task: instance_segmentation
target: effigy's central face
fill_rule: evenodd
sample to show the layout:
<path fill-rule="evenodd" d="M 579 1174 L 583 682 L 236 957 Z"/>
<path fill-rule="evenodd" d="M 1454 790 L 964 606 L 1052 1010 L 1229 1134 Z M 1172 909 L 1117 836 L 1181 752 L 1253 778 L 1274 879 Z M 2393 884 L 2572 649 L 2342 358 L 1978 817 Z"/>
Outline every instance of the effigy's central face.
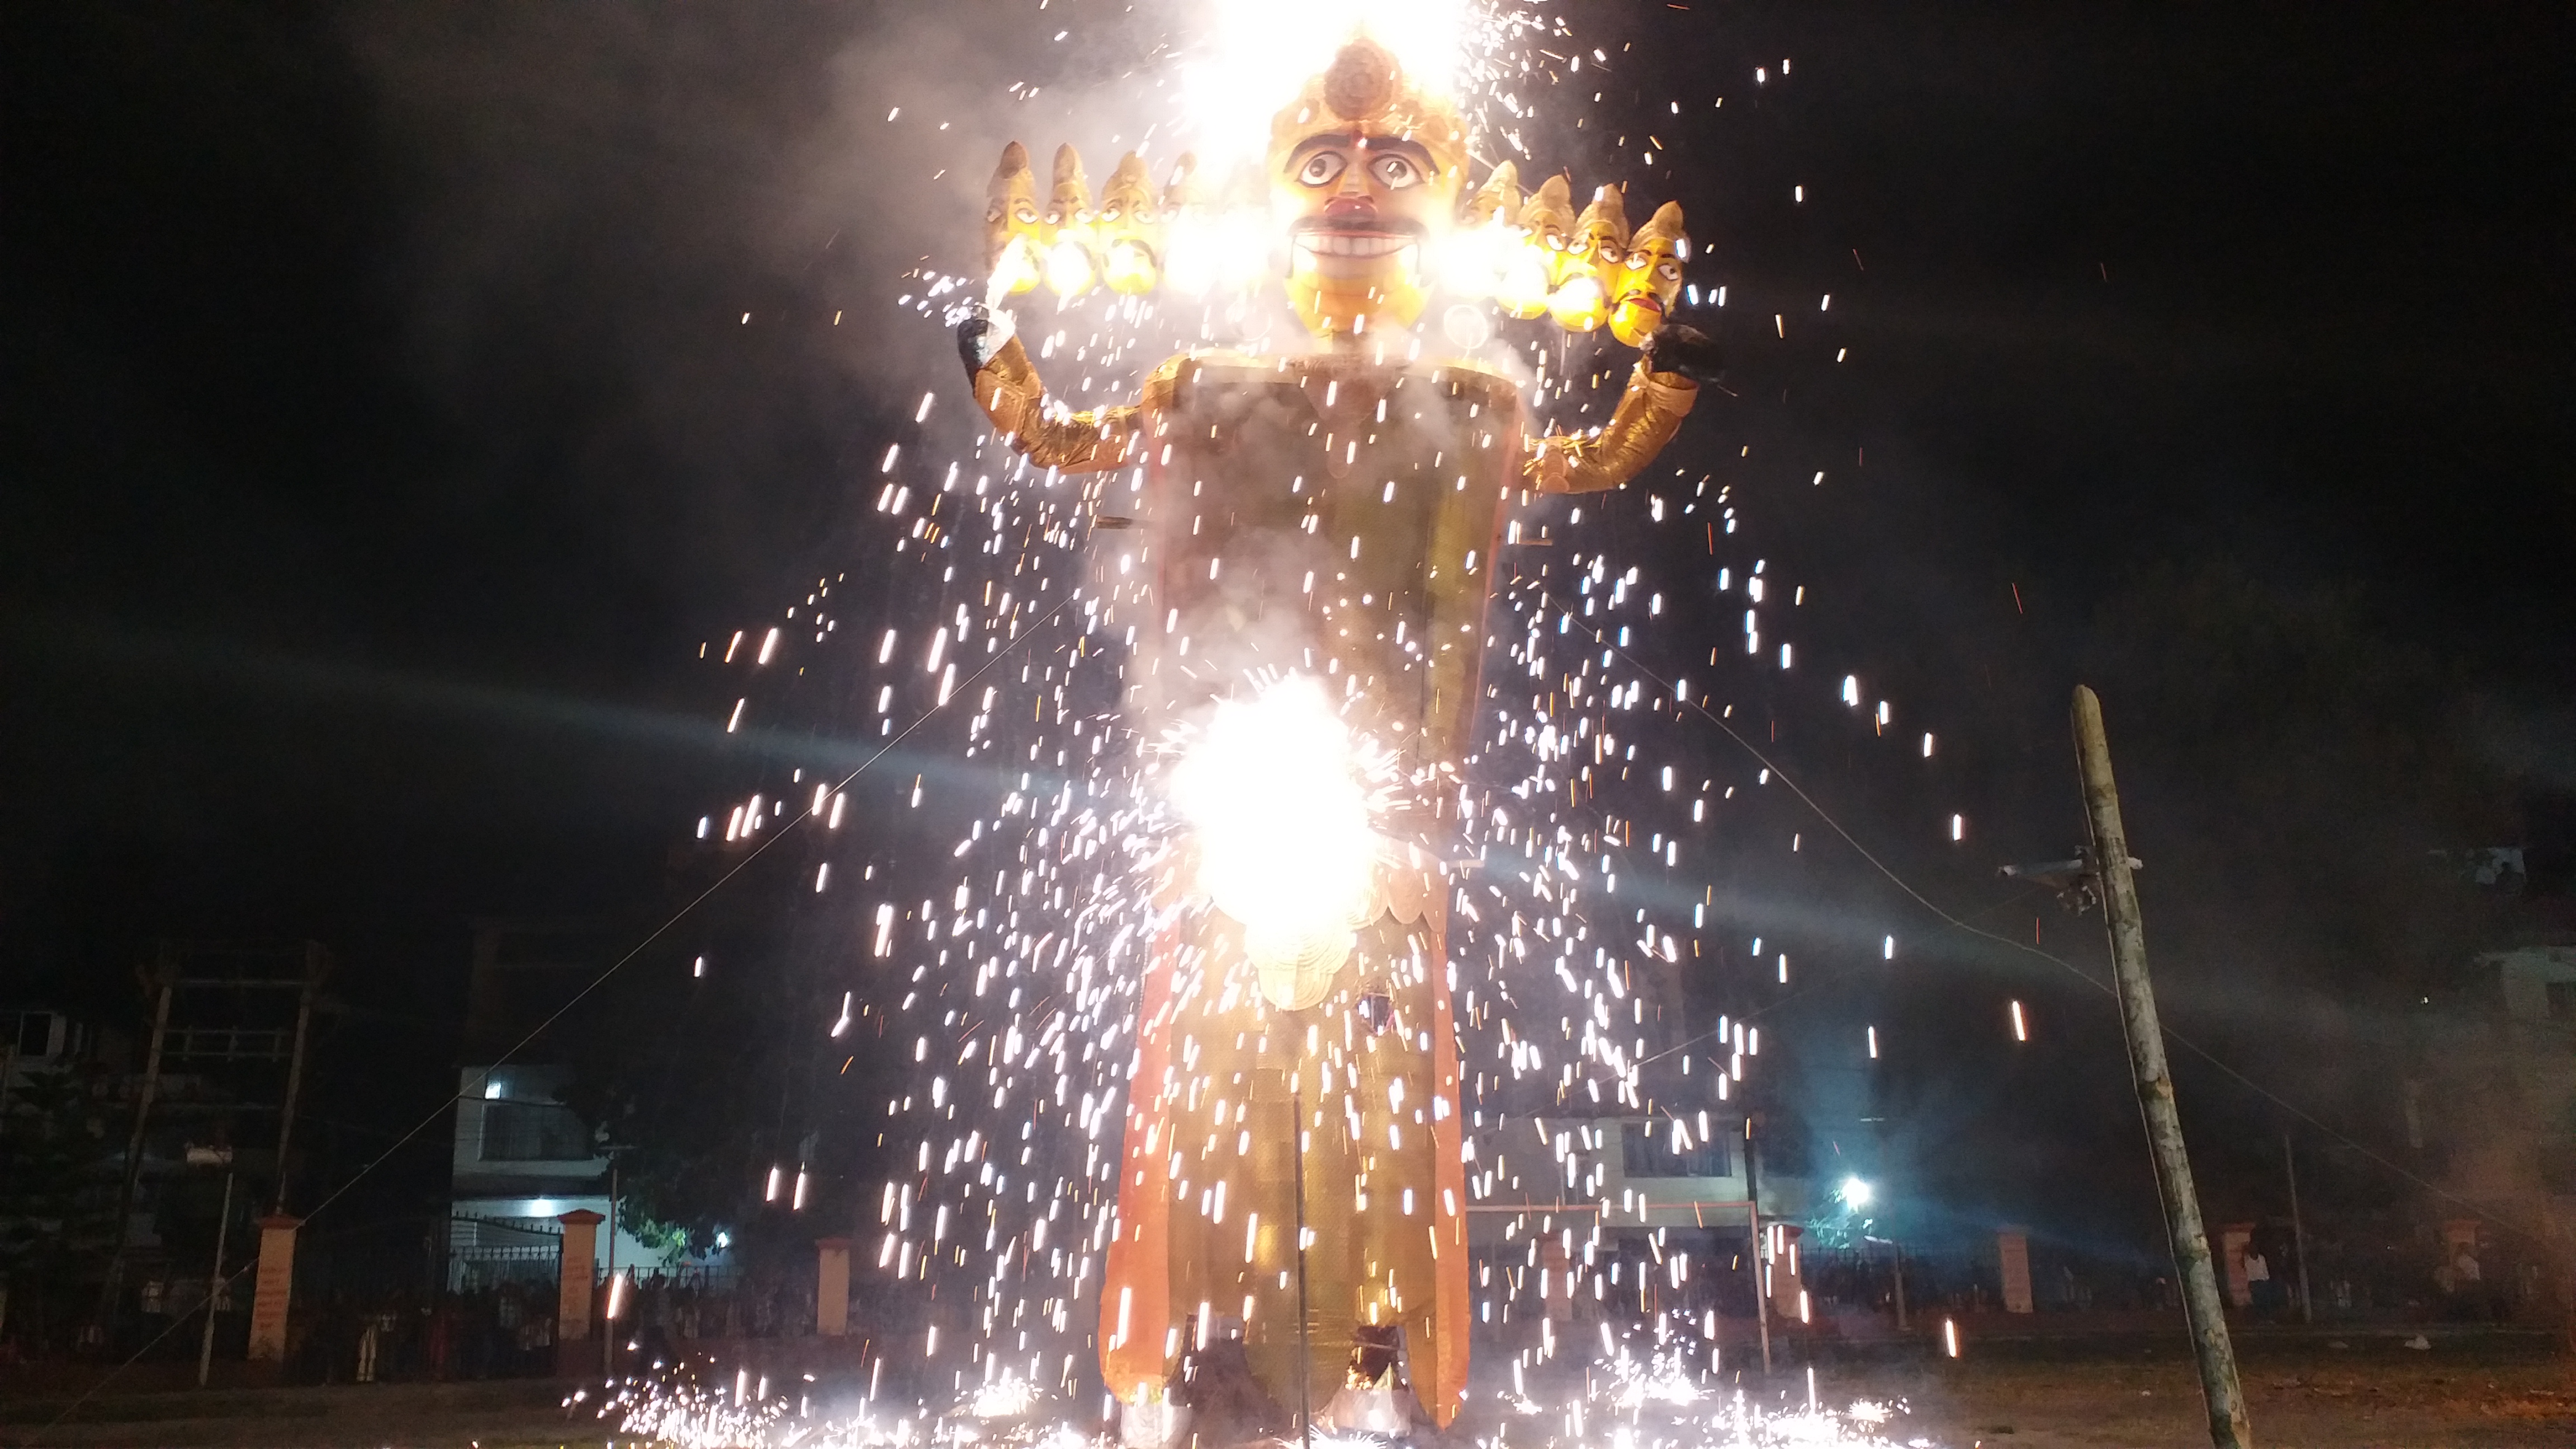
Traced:
<path fill-rule="evenodd" d="M 1300 142 L 1275 164 L 1271 182 L 1274 215 L 1290 243 L 1289 285 L 1311 329 L 1336 333 L 1364 331 L 1369 317 L 1407 326 L 1419 314 L 1427 288 L 1426 260 L 1446 237 L 1457 211 L 1459 178 L 1455 170 L 1442 168 L 1423 145 L 1406 138 L 1349 133 L 1323 133 Z"/>

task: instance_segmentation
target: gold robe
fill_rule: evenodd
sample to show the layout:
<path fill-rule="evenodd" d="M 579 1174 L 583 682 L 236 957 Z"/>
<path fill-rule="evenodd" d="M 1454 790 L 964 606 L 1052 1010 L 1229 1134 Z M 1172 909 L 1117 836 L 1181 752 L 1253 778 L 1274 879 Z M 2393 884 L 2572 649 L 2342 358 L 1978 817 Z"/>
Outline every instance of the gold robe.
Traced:
<path fill-rule="evenodd" d="M 1014 338 L 973 378 L 976 397 L 998 431 L 1036 463 L 1095 478 L 1088 497 L 1100 523 L 1094 564 L 1110 627 L 1134 626 L 1137 647 L 1125 665 L 1130 707 L 1149 739 L 1258 671 L 1319 675 L 1354 727 L 1395 750 L 1408 783 L 1388 820 L 1367 921 L 1303 1010 L 1267 997 L 1238 925 L 1192 892 L 1187 851 L 1176 854 L 1167 893 L 1178 906 L 1148 965 L 1100 1313 L 1101 1368 L 1112 1391 L 1132 1402 L 1169 1384 L 1181 1357 L 1212 1322 L 1241 1319 L 1248 1364 L 1291 1419 L 1342 1387 L 1357 1324 L 1401 1325 L 1415 1394 L 1440 1426 L 1452 1421 L 1467 1385 L 1470 1301 L 1449 915 L 1466 904 L 1440 858 L 1459 835 L 1460 775 L 1471 746 L 1494 554 L 1515 492 L 1594 492 L 1627 482 L 1671 439 L 1697 385 L 1638 366 L 1609 424 L 1585 435 L 1529 437 L 1516 386 L 1472 364 L 1387 364 L 1336 351 L 1269 359 L 1222 353 L 1177 356 L 1147 377 L 1138 402 L 1079 413 L 1051 407 L 1026 352 Z M 1311 1233 L 1300 1288 L 1298 1223 Z"/>

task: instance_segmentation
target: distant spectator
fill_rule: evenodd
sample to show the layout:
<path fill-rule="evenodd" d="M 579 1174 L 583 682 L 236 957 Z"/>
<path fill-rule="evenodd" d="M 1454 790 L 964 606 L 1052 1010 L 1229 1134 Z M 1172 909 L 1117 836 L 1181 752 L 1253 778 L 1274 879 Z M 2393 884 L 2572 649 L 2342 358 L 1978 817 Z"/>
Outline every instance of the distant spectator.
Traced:
<path fill-rule="evenodd" d="M 2257 1250 L 2249 1247 L 2243 1257 L 2244 1270 L 2252 1308 L 2259 1314 L 2269 1316 L 2277 1312 L 2279 1305 L 2277 1285 L 2272 1278 L 2267 1259 Z"/>
<path fill-rule="evenodd" d="M 2451 1263 L 2460 1316 L 2474 1320 L 2502 1317 L 2502 1304 L 2497 1296 L 2490 1294 L 2484 1281 L 2482 1267 L 2471 1246 L 2463 1242 L 2458 1249 Z"/>

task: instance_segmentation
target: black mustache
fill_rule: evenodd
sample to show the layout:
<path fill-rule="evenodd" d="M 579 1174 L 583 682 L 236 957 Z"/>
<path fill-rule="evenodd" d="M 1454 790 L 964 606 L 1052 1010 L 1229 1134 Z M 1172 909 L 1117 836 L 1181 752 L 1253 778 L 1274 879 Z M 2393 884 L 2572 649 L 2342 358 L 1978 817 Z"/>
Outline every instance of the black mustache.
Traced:
<path fill-rule="evenodd" d="M 1365 225 L 1339 224 L 1329 218 L 1309 218 L 1299 219 L 1292 229 L 1295 233 L 1360 233 L 1409 236 L 1418 241 L 1428 241 L 1428 228 L 1423 223 L 1403 218 L 1375 221 Z"/>

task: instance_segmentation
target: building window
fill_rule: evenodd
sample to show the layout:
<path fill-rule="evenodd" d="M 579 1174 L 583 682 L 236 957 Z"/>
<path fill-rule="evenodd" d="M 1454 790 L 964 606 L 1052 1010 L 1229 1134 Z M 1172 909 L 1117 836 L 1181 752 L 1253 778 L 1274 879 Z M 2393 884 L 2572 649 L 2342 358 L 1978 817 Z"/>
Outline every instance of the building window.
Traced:
<path fill-rule="evenodd" d="M 2556 1020 L 2576 1020 L 2576 981 L 2553 981 L 2545 984 L 2547 1016 Z"/>
<path fill-rule="evenodd" d="M 588 1161 L 595 1155 L 590 1135 L 574 1111 L 560 1105 L 500 1100 L 484 1104 L 480 1156 L 486 1161 Z"/>
<path fill-rule="evenodd" d="M 1626 1123 L 1621 1141 L 1624 1172 L 1630 1178 L 1723 1178 L 1733 1174 L 1728 1140 L 1722 1135 L 1681 1152 L 1674 1151 L 1671 1124 Z"/>
<path fill-rule="evenodd" d="M 39 1060 L 51 1058 L 53 1052 L 55 1014 L 45 1011 L 27 1011 L 22 1013 L 0 1013 L 0 1040 L 13 1043 L 18 1057 L 23 1060 Z"/>

